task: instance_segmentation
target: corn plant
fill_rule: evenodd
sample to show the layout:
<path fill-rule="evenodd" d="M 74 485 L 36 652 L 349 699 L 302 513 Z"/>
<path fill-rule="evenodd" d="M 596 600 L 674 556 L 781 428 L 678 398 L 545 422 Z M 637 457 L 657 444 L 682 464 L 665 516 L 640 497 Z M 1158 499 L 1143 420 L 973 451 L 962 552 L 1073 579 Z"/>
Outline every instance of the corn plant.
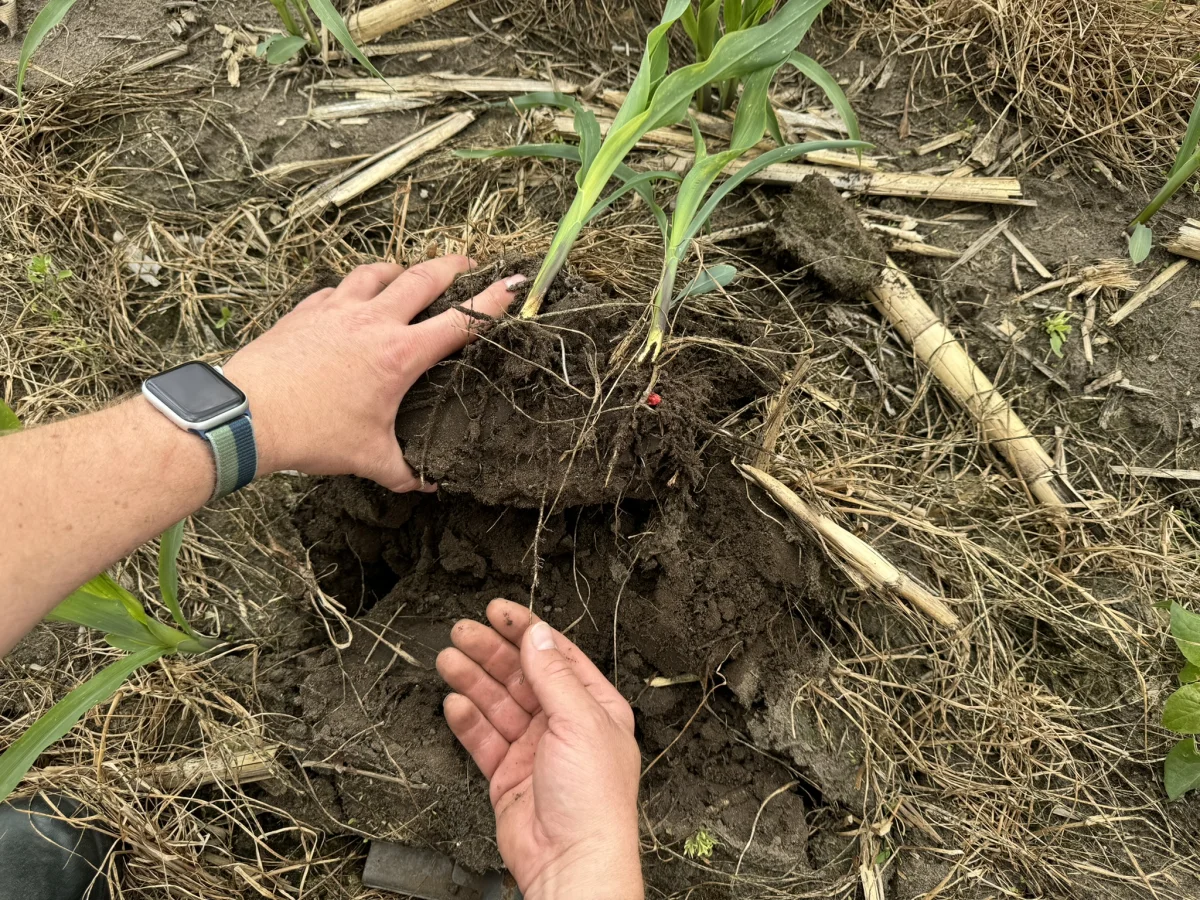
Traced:
<path fill-rule="evenodd" d="M 726 195 L 745 180 L 763 168 L 816 150 L 845 149 L 860 150 L 868 146 L 858 141 L 823 141 L 779 146 L 763 153 L 746 163 L 734 174 L 727 178 L 709 195 L 709 189 L 725 169 L 757 145 L 775 117 L 768 94 L 769 86 L 779 66 L 761 68 L 747 77 L 737 110 L 729 150 L 710 155 L 696 121 L 691 119 L 695 153 L 693 163 L 678 189 L 659 282 L 654 295 L 651 324 L 641 358 L 657 358 L 665 338 L 674 301 L 674 286 L 679 268 L 686 258 L 693 240 Z M 693 283 L 686 292 L 698 293 Z M 852 135 L 858 136 L 855 123 L 851 128 Z M 852 114 L 846 118 L 848 123 L 854 122 Z"/>
<path fill-rule="evenodd" d="M 1200 751 L 1195 736 L 1200 733 L 1200 615 L 1192 613 L 1176 603 L 1172 603 L 1170 610 L 1170 625 L 1172 637 L 1185 659 L 1185 664 L 1179 675 L 1180 687 L 1168 699 L 1164 708 L 1162 722 L 1165 727 L 1184 736 L 1169 752 L 1164 763 L 1164 780 L 1168 798 L 1175 800 L 1190 790 L 1200 788 Z"/>
<path fill-rule="evenodd" d="M 188 623 L 179 604 L 177 559 L 182 542 L 183 525 L 180 521 L 161 536 L 158 563 L 158 579 L 161 596 L 178 628 L 168 626 L 149 615 L 140 602 L 107 574 L 98 575 L 68 596 L 47 617 L 48 621 L 73 623 L 103 632 L 109 644 L 129 654 L 106 666 L 72 691 L 29 727 L 0 757 L 0 802 L 13 791 L 45 748 L 66 735 L 88 710 L 110 698 L 133 672 L 169 654 L 202 654 L 219 644 L 217 640 L 197 634 Z M 20 429 L 20 422 L 7 405 L 0 399 L 0 436 Z"/>
<path fill-rule="evenodd" d="M 668 34 L 673 25 L 691 9 L 690 0 L 668 0 L 660 23 L 649 33 L 638 71 L 624 101 L 602 140 L 595 118 L 588 112 L 582 122 L 576 111 L 576 130 L 579 137 L 577 191 L 570 207 L 560 223 L 549 250 L 521 308 L 521 317 L 530 318 L 538 314 L 548 291 L 584 225 L 594 216 L 598 203 L 602 208 L 628 190 L 636 190 L 645 197 L 650 191 L 647 183 L 663 174 L 645 173 L 637 177 L 621 171 L 626 156 L 647 132 L 678 123 L 686 117 L 692 98 L 703 86 L 748 77 L 761 70 L 776 71 L 790 56 L 828 0 L 788 0 L 775 15 L 763 22 L 728 32 L 716 40 L 705 58 L 668 74 Z M 538 145 L 535 151 L 528 148 L 509 148 L 497 151 L 475 151 L 475 156 L 536 155 L 542 153 L 575 159 L 565 150 L 548 152 L 549 145 Z M 756 109 L 764 125 L 782 143 L 773 109 Z M 603 203 L 599 198 L 614 175 L 626 182 Z M 806 57 L 796 57 L 803 71 L 812 69 Z M 840 105 L 849 110 L 841 96 Z"/>
<path fill-rule="evenodd" d="M 330 0 L 270 0 L 288 34 L 274 36 L 262 42 L 257 49 L 257 54 L 275 65 L 290 60 L 306 48 L 320 49 L 319 33 L 308 13 L 309 8 L 349 55 L 377 77 L 382 77 L 354 41 L 343 19 Z M 30 26 L 20 51 L 16 82 L 16 91 L 19 98 L 32 56 L 47 36 L 64 18 L 77 0 L 48 0 Z"/>
<path fill-rule="evenodd" d="M 1164 185 L 1145 208 L 1141 210 L 1128 227 L 1130 257 L 1135 264 L 1142 262 L 1148 255 L 1152 246 L 1153 236 L 1149 221 L 1161 208 L 1191 177 L 1200 167 L 1200 96 L 1198 96 L 1192 110 L 1182 144 Z"/>
<path fill-rule="evenodd" d="M 748 29 L 758 25 L 774 6 L 776 0 L 695 0 L 681 16 L 681 24 L 691 41 L 696 61 L 701 62 L 709 59 L 721 35 Z M 812 59 L 799 53 L 792 53 L 793 63 L 807 76 L 823 89 L 848 124 L 852 122 L 853 116 L 843 92 L 832 77 Z M 723 111 L 731 106 L 738 94 L 739 79 L 735 77 L 702 86 L 697 93 L 697 109 L 703 113 Z"/>

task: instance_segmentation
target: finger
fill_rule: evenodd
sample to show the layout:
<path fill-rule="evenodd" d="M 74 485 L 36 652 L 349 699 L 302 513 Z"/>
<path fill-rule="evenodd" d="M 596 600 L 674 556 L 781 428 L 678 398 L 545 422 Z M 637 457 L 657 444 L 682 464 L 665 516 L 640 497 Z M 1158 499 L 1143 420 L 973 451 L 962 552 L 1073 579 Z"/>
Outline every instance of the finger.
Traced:
<path fill-rule="evenodd" d="M 632 732 L 634 727 L 634 717 L 628 702 L 584 652 L 564 635 L 551 628 L 557 650 L 572 665 L 579 680 L 615 721 Z M 534 616 L 530 622 L 531 614 L 527 608 L 506 600 L 495 600 L 489 605 L 488 612 L 489 618 L 501 634 L 521 644 L 522 665 L 525 666 L 525 634 L 541 620 Z M 532 680 L 526 670 L 526 682 Z"/>
<path fill-rule="evenodd" d="M 539 746 L 549 727 L 546 713 L 540 713 L 532 719 L 526 732 L 516 741 L 511 744 L 502 763 L 497 769 L 491 779 L 490 796 L 498 818 L 502 815 L 507 803 L 516 798 L 504 797 L 529 778 L 533 770 Z"/>
<path fill-rule="evenodd" d="M 489 782 L 508 752 L 510 745 L 468 698 L 452 693 L 445 698 L 443 705 L 444 714 L 451 731 L 471 756 Z"/>
<path fill-rule="evenodd" d="M 455 624 L 451 632 L 451 639 L 454 646 L 479 665 L 492 678 L 501 685 L 516 702 L 527 712 L 532 714 L 539 709 L 536 697 L 526 680 L 520 666 L 520 656 L 518 647 L 504 638 L 494 630 L 480 623 L 469 620 L 463 620 Z"/>
<path fill-rule="evenodd" d="M 404 273 L 404 268 L 394 263 L 379 262 L 356 267 L 338 286 L 335 291 L 336 298 L 351 301 L 361 301 L 373 299 L 378 296 Z"/>
<path fill-rule="evenodd" d="M 598 711 L 599 703 L 580 678 L 577 663 L 562 653 L 556 643 L 554 630 L 544 622 L 538 622 L 526 631 L 521 644 L 521 656 L 522 668 L 542 708 L 552 721 L 559 718 L 567 721 L 585 719 Z"/>
<path fill-rule="evenodd" d="M 476 662 L 456 648 L 448 648 L 440 652 L 436 661 L 437 671 L 453 690 L 469 699 L 507 741 L 516 740 L 529 726 L 530 714 L 517 703 L 501 683 L 494 679 Z"/>
<path fill-rule="evenodd" d="M 331 287 L 327 287 L 313 293 L 299 302 L 295 308 L 307 308 L 319 304 L 333 295 L 335 289 Z"/>
<path fill-rule="evenodd" d="M 417 475 L 407 462 L 397 440 L 394 435 L 389 435 L 385 440 L 381 458 L 374 462 L 363 471 L 355 473 L 372 480 L 391 491 L 398 493 L 417 491 L 432 493 L 437 491 L 437 484 L 425 481 Z"/>
<path fill-rule="evenodd" d="M 476 318 L 458 309 L 452 308 L 413 326 L 416 350 L 416 361 L 422 372 L 452 353 L 461 349 L 477 337 L 480 330 L 491 319 L 500 317 L 515 298 L 514 289 L 526 280 L 524 275 L 515 275 L 504 280 L 495 282 L 484 291 L 462 305 L 466 309 L 472 310 L 487 318 L 482 319 Z"/>
<path fill-rule="evenodd" d="M 490 602 L 486 611 L 487 618 L 498 634 L 514 646 L 519 647 L 526 629 L 542 620 L 527 606 L 504 599 L 498 598 Z"/>
<path fill-rule="evenodd" d="M 445 292 L 459 275 L 469 272 L 474 265 L 473 261 L 463 255 L 449 255 L 421 263 L 411 268 L 401 277 L 394 280 L 379 298 L 406 324 Z"/>

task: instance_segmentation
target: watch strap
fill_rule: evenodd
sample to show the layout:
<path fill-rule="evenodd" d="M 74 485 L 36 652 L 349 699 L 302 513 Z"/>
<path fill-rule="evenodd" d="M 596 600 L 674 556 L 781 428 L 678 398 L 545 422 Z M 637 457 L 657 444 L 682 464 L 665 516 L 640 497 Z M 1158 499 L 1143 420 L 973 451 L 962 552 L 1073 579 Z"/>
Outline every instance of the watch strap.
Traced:
<path fill-rule="evenodd" d="M 257 467 L 257 451 L 251 419 L 248 413 L 201 434 L 212 448 L 216 466 L 216 484 L 211 500 L 217 500 L 240 489 L 250 483 L 255 476 Z"/>

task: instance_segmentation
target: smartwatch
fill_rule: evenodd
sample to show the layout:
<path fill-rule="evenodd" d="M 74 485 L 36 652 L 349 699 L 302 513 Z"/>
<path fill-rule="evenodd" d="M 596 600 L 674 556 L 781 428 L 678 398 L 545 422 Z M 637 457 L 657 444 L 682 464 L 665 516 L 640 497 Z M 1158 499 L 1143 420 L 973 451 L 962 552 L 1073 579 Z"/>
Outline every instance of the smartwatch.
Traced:
<path fill-rule="evenodd" d="M 198 435 L 208 443 L 214 455 L 216 470 L 216 484 L 211 499 L 216 500 L 240 489 L 253 480 L 257 467 L 257 451 L 247 396 L 223 376 L 220 369 L 201 362 L 189 362 L 144 380 L 142 393 L 151 404 L 178 427 Z"/>

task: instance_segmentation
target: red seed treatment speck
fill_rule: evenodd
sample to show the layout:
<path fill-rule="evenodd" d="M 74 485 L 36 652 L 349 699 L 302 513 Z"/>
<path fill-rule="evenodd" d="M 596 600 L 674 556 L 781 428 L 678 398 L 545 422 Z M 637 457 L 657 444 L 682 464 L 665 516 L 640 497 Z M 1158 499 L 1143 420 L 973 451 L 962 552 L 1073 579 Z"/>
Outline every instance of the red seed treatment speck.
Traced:
<path fill-rule="evenodd" d="M 651 392 L 646 399 L 646 403 L 653 408 L 659 406 L 662 401 L 661 396 L 657 393 Z"/>

